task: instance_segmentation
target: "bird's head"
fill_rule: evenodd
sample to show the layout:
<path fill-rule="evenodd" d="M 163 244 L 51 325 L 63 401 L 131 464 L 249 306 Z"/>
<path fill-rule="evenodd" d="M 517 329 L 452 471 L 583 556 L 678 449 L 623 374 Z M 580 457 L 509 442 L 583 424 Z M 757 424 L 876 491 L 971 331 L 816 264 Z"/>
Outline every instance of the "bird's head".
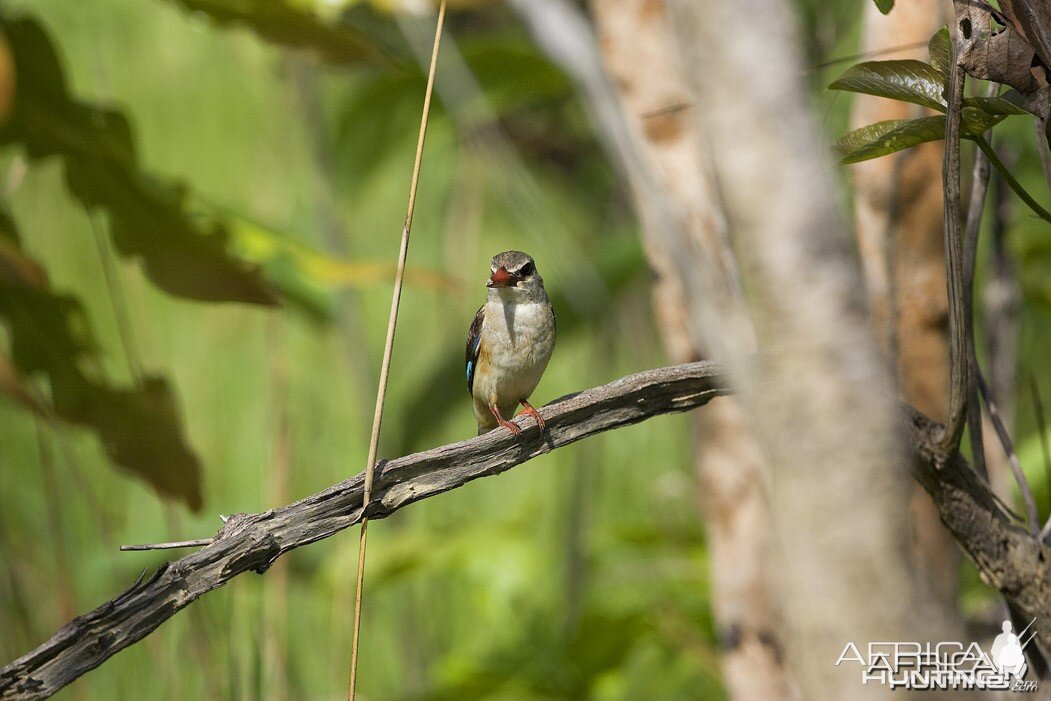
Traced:
<path fill-rule="evenodd" d="M 512 250 L 499 253 L 491 259 L 491 276 L 485 285 L 500 296 L 529 299 L 539 299 L 546 296 L 544 292 L 543 281 L 536 268 L 534 260 L 529 255 L 519 251 Z"/>

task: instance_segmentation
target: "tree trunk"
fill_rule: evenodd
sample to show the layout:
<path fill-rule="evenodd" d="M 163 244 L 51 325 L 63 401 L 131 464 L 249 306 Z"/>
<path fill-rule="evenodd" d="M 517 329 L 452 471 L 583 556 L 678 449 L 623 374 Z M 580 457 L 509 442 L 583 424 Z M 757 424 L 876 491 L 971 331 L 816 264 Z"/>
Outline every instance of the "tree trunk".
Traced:
<path fill-rule="evenodd" d="M 949 364 L 941 176 L 943 153 L 942 142 L 934 142 L 850 167 L 855 187 L 856 233 L 877 336 L 882 343 L 904 399 L 931 418 L 944 422 L 948 405 Z M 910 562 L 931 615 L 937 618 L 949 639 L 959 639 L 962 630 L 957 613 L 957 575 L 960 557 L 955 541 L 941 523 L 936 507 L 923 489 L 915 485 L 910 501 Z M 898 4 L 884 17 L 872 2 L 866 3 L 863 52 L 883 52 L 896 47 L 921 45 L 884 54 L 879 59 L 927 59 L 926 41 L 945 23 L 947 6 L 940 0 L 917 0 Z M 851 116 L 852 128 L 890 119 L 903 119 L 935 113 L 918 106 L 861 94 L 855 100 Z"/>
<path fill-rule="evenodd" d="M 676 260 L 693 259 L 695 250 L 705 251 L 721 271 L 727 296 L 734 294 L 734 269 L 700 142 L 696 123 L 689 118 L 691 96 L 680 71 L 670 23 L 664 4 L 638 0 L 593 0 L 592 8 L 605 66 L 613 80 L 616 94 L 656 185 L 664 191 L 678 218 L 679 238 L 662 235 L 655 204 L 643 187 L 633 186 L 648 258 L 654 273 L 654 310 L 667 352 L 674 363 L 710 357 L 710 349 L 702 341 L 705 330 L 697 326 L 696 296 L 686 294 L 687 284 L 680 276 Z M 693 415 L 700 502 L 703 506 L 710 560 L 712 608 L 722 648 L 721 665 L 728 698 L 742 701 L 795 699 L 799 696 L 784 665 L 779 626 L 780 611 L 769 589 L 771 558 L 771 526 L 767 493 L 768 473 L 764 458 L 752 435 L 749 419 L 736 397 L 726 397 Z M 640 175 L 629 170 L 629 179 Z"/>
<path fill-rule="evenodd" d="M 865 697 L 899 699 L 906 693 L 872 685 L 862 686 L 858 673 L 833 664 L 848 641 L 932 640 L 906 553 L 908 500 L 911 490 L 891 393 L 891 379 L 881 359 L 858 281 L 860 275 L 845 226 L 837 217 L 825 139 L 819 135 L 806 96 L 795 19 L 782 0 L 681 0 L 671 5 L 674 31 L 695 94 L 688 117 L 701 123 L 704 145 L 718 176 L 720 200 L 731 226 L 764 360 L 753 372 L 759 382 L 745 382 L 747 406 L 753 410 L 765 453 L 772 461 L 772 506 L 778 586 L 784 606 L 786 653 L 805 699 L 818 701 Z M 805 394 L 790 390 L 792 383 L 802 381 L 810 388 Z"/>

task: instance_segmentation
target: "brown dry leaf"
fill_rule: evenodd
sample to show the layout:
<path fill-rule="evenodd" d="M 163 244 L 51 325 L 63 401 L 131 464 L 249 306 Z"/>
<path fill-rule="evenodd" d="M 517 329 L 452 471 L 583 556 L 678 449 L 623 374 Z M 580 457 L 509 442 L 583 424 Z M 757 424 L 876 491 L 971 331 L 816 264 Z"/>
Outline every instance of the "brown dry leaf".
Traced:
<path fill-rule="evenodd" d="M 955 40 L 958 62 L 970 76 L 1011 86 L 1019 92 L 1012 101 L 1040 119 L 1051 142 L 1051 96 L 1048 69 L 1024 33 L 1029 26 L 1020 20 L 1016 10 L 1019 3 L 1028 4 L 1028 0 L 1018 0 L 1005 2 L 1006 14 L 979 0 L 954 0 L 955 18 Z"/>
<path fill-rule="evenodd" d="M 1019 34 L 1025 37 L 1034 48 L 1041 60 L 1046 79 L 1051 80 L 1051 73 L 1048 73 L 1048 68 L 1051 64 L 1051 6 L 1044 0 L 1001 0 L 1000 4 L 1003 14 L 1011 23 Z"/>
<path fill-rule="evenodd" d="M 972 77 L 989 80 L 1008 85 L 1025 94 L 1034 93 L 1040 86 L 1040 82 L 1031 70 L 1035 51 L 1029 43 L 1008 21 L 1005 17 L 990 6 L 974 0 L 957 0 L 954 4 L 956 21 L 955 30 L 958 61 Z"/>

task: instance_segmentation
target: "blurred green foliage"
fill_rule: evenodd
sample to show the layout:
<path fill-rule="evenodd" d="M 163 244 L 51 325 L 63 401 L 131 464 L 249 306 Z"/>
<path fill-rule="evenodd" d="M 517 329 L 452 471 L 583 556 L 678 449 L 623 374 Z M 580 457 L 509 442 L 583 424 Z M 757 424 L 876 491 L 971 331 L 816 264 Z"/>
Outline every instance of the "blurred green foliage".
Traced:
<path fill-rule="evenodd" d="M 151 377 L 166 378 L 176 421 L 200 463 L 201 513 L 188 515 L 146 485 L 105 468 L 107 446 L 88 433 L 36 418 L 9 401 L 0 401 L 0 657 L 12 659 L 50 635 L 64 620 L 105 600 L 165 554 L 119 555 L 118 543 L 214 533 L 218 513 L 259 510 L 308 494 L 362 469 L 374 387 L 424 82 L 401 27 L 381 12 L 368 19 L 382 41 L 378 60 L 334 61 L 325 50 L 303 54 L 273 45 L 253 21 L 216 25 L 213 13 L 184 13 L 184 3 L 46 0 L 4 8 L 48 38 L 63 78 L 65 109 L 83 105 L 77 145 L 96 157 L 82 185 L 89 193 L 113 172 L 126 187 L 86 201 L 67 176 L 71 149 L 32 153 L 20 133 L 0 153 L 5 203 L 21 234 L 17 252 L 46 269 L 49 293 L 68 301 L 85 339 L 70 365 L 101 386 L 146 391 Z M 566 448 L 494 480 L 484 480 L 375 524 L 370 545 L 361 673 L 363 698 L 711 698 L 720 696 L 703 546 L 684 418 L 671 417 Z M 462 345 L 468 323 L 481 300 L 489 256 L 512 246 L 534 253 L 558 307 L 562 332 L 557 353 L 536 395 L 543 401 L 663 362 L 649 313 L 648 274 L 633 220 L 567 79 L 538 54 L 505 7 L 452 14 L 446 50 L 459 51 L 477 81 L 476 103 L 458 104 L 440 90 L 429 134 L 381 453 L 392 455 L 473 435 L 474 425 L 463 384 Z M 332 698 L 345 694 L 356 543 L 350 533 L 293 553 L 264 577 L 243 579 L 208 597 L 58 696 L 73 698 Z M 282 308 L 200 303 L 178 268 L 166 288 L 140 252 L 122 249 L 113 209 L 150 196 L 181 228 L 127 227 L 164 245 L 177 245 L 176 235 L 221 235 L 221 245 L 199 252 L 203 266 L 215 252 L 286 301 Z M 55 387 L 34 371 L 20 379 L 53 404 Z M 12 326 L 3 324 L 0 354 L 13 352 Z M 327 27 L 353 31 L 330 11 Z M 189 260 L 159 255 L 157 262 L 188 266 Z M 121 285 L 107 286 L 105 268 L 116 270 Z M 147 429 L 137 415 L 133 434 Z"/>
<path fill-rule="evenodd" d="M 14 659 L 50 635 L 66 620 L 112 596 L 165 554 L 118 554 L 117 544 L 209 535 L 218 528 L 217 513 L 262 510 L 313 492 L 361 470 L 418 121 L 424 78 L 413 57 L 432 27 L 364 3 L 206 0 L 26 0 L 4 3 L 5 32 L 19 67 L 17 111 L 0 132 L 0 196 L 0 393 L 0 458 L 0 659 Z M 426 501 L 375 525 L 370 539 L 360 690 L 365 699 L 722 699 L 702 533 L 686 418 L 666 417 L 567 447 L 515 470 Z M 493 253 L 513 246 L 533 253 L 555 301 L 561 329 L 558 350 L 535 396 L 543 402 L 663 362 L 651 317 L 648 270 L 625 194 L 615 180 L 569 80 L 537 52 L 506 6 L 465 1 L 451 15 L 443 56 L 462 61 L 474 83 L 464 88 L 454 72 L 441 76 L 428 140 L 380 455 L 390 456 L 470 436 L 475 429 L 462 377 L 462 344 Z M 63 698 L 343 698 L 349 657 L 356 541 L 350 533 L 291 553 L 263 577 L 241 579 L 205 598 L 59 695 Z M 843 133 L 849 103 L 819 88 L 841 69 L 834 57 L 856 52 L 858 4 L 799 0 L 816 103 L 829 133 Z M 1022 214 L 1010 229 L 1027 279 L 1022 366 L 1042 356 L 1051 309 L 1046 228 Z M 1028 134 L 1007 122 L 1005 138 L 1022 145 L 1018 175 L 1033 192 L 1041 181 Z M 1020 441 L 1027 452 L 1035 435 L 1031 416 L 1020 403 Z M 156 490 L 204 507 L 191 515 Z M 141 480 L 107 469 L 109 461 L 136 470 Z M 967 596 L 987 601 L 976 582 Z"/>

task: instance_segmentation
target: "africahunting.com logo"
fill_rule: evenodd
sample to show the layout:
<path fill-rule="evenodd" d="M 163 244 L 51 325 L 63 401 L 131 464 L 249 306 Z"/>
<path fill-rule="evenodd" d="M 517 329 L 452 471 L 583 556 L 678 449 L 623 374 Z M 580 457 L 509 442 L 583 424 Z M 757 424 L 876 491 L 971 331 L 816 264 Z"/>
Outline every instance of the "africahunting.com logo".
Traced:
<path fill-rule="evenodd" d="M 935 643 L 903 642 L 873 642 L 868 644 L 864 652 L 853 642 L 847 644 L 835 664 L 839 666 L 850 663 L 861 665 L 861 683 L 885 685 L 893 689 L 934 690 L 974 689 L 979 690 L 1006 690 L 1018 692 L 1035 692 L 1038 682 L 1025 680 L 1027 669 L 1024 650 L 1036 634 L 1028 634 L 1035 620 L 1023 630 L 1016 634 L 1010 621 L 1003 621 L 1002 631 L 994 640 L 987 653 L 978 643 L 945 642 Z"/>

